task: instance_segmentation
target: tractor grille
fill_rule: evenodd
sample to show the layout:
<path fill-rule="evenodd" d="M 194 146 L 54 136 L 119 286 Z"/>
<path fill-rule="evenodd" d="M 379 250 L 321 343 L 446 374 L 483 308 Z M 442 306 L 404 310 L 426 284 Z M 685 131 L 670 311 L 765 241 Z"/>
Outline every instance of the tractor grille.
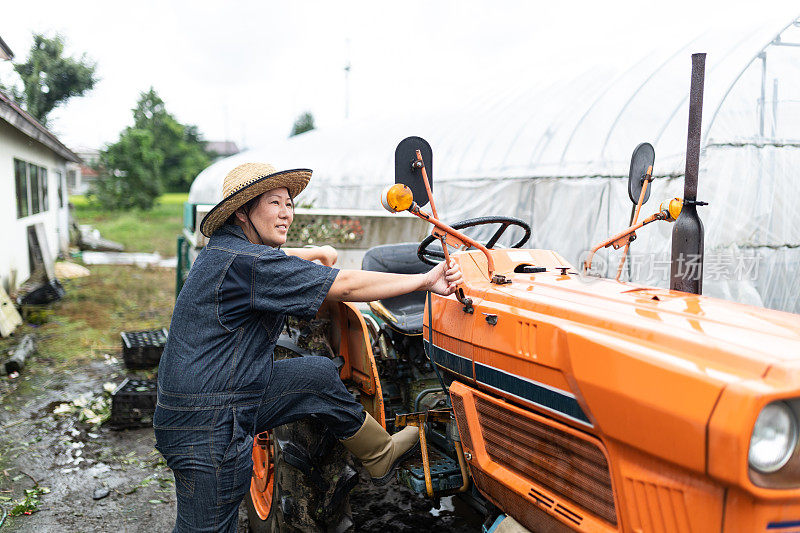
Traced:
<path fill-rule="evenodd" d="M 545 531 L 553 533 L 570 533 L 571 529 L 539 508 L 536 504 L 532 503 L 492 478 L 484 474 L 479 470 L 473 469 L 473 478 L 476 484 L 496 505 L 519 522 L 530 531 Z"/>
<path fill-rule="evenodd" d="M 477 396 L 476 405 L 487 452 L 492 460 L 549 490 L 560 497 L 592 513 L 614 525 L 617 521 L 609 469 L 605 456 L 596 445 L 588 441 L 531 418 L 520 416 Z M 542 497 L 531 494 L 538 501 Z"/>
<path fill-rule="evenodd" d="M 468 450 L 473 451 L 474 449 L 468 424 L 466 418 L 463 399 L 459 396 L 455 394 L 451 394 L 451 400 L 457 424 L 462 441 L 463 447 Z"/>
<path fill-rule="evenodd" d="M 665 531 L 685 532 L 690 530 L 689 525 L 689 512 L 686 505 L 687 494 L 682 489 L 659 483 L 627 477 L 623 481 L 628 503 L 631 509 L 630 518 L 630 524 L 633 529 L 643 531 L 652 530 L 661 525 Z"/>

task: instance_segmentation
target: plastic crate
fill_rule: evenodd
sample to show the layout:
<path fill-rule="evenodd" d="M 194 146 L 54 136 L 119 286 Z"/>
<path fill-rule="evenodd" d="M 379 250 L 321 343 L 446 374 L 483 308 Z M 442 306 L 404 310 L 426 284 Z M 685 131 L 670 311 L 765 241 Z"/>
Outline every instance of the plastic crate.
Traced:
<path fill-rule="evenodd" d="M 130 369 L 141 369 L 150 368 L 158 365 L 162 353 L 167 339 L 167 330 L 164 328 L 157 330 L 138 331 L 124 332 L 121 333 L 122 343 L 122 352 L 125 366 Z"/>
<path fill-rule="evenodd" d="M 112 394 L 112 402 L 111 415 L 109 419 L 109 425 L 116 429 L 134 428 L 151 426 L 157 400 L 157 380 L 142 380 L 126 378 Z"/>

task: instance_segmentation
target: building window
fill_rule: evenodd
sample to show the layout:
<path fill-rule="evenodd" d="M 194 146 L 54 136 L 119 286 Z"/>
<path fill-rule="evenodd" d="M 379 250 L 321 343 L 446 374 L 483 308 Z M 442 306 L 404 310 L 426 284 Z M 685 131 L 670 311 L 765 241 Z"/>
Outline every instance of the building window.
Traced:
<path fill-rule="evenodd" d="M 29 212 L 28 206 L 29 204 L 28 198 L 27 175 L 27 166 L 25 162 L 15 159 L 14 162 L 17 199 L 17 218 L 22 218 L 28 216 Z"/>
<path fill-rule="evenodd" d="M 62 173 L 59 170 L 54 172 L 57 185 L 58 197 L 58 207 L 63 208 L 65 204 L 64 197 L 64 185 Z"/>
<path fill-rule="evenodd" d="M 30 214 L 38 214 L 41 210 L 41 205 L 39 171 L 38 173 L 39 167 L 28 162 L 28 180 L 30 195 Z"/>
<path fill-rule="evenodd" d="M 48 173 L 47 169 L 43 167 L 39 167 L 38 177 L 40 182 L 41 204 L 41 211 L 45 211 L 49 210 L 48 193 Z"/>
<path fill-rule="evenodd" d="M 69 192 L 74 193 L 77 186 L 76 180 L 77 172 L 72 169 L 67 170 L 67 187 Z"/>
<path fill-rule="evenodd" d="M 75 190 L 78 186 L 78 174 L 75 170 L 71 169 L 67 171 L 67 192 L 71 194 L 75 194 Z"/>
<path fill-rule="evenodd" d="M 47 169 L 21 160 L 14 159 L 15 173 L 15 177 L 17 192 L 17 216 L 20 218 L 48 210 L 48 194 Z"/>

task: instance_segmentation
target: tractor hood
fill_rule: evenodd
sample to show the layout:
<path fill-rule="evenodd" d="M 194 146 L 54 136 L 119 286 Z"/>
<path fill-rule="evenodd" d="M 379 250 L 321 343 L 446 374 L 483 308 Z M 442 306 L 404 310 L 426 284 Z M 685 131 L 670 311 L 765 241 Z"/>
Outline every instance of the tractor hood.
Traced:
<path fill-rule="evenodd" d="M 606 279 L 585 278 L 575 274 L 560 275 L 550 272 L 536 275 L 516 275 L 510 284 L 497 289 L 518 301 L 533 304 L 547 302 L 560 306 L 566 314 L 579 313 L 583 325 L 604 329 L 617 336 L 632 338 L 684 358 L 700 369 L 729 373 L 729 379 L 758 379 L 765 376 L 771 365 L 800 362 L 800 316 L 793 314 L 730 302 L 714 298 L 656 288 L 648 288 Z"/>
<path fill-rule="evenodd" d="M 592 425 L 591 431 L 610 445 L 632 446 L 700 472 L 706 469 L 708 423 L 726 387 L 731 384 L 751 390 L 756 397 L 777 393 L 789 397 L 800 396 L 796 370 L 800 367 L 800 316 L 686 293 L 582 276 L 554 252 L 530 250 L 530 259 L 521 262 L 522 251 L 492 250 L 496 271 L 512 281 L 502 285 L 488 283 L 485 256 L 476 252 L 467 252 L 472 260 L 461 259 L 462 268 L 481 299 L 475 313 L 496 313 L 507 322 L 521 318 L 535 324 L 537 352 L 526 373 L 545 367 L 563 374 L 563 384 L 579 403 Z M 546 271 L 531 274 L 514 272 L 522 263 L 545 267 Z M 475 335 L 476 349 L 482 341 Z M 770 372 L 771 367 L 787 371 Z M 559 387 L 557 382 L 544 384 Z"/>
<path fill-rule="evenodd" d="M 540 310 L 584 327 L 606 332 L 620 338 L 636 339 L 638 343 L 680 356 L 700 369 L 729 373 L 731 379 L 756 379 L 764 377 L 771 366 L 777 364 L 800 366 L 800 315 L 742 304 L 705 296 L 581 275 L 557 254 L 542 250 L 493 250 L 497 271 L 511 279 L 511 283 L 503 285 L 490 284 L 484 297 L 491 300 L 493 291 L 501 301 L 509 299 L 517 306 Z M 514 269 L 523 263 L 520 253 L 530 253 L 531 262 L 545 267 L 547 271 L 534 274 L 514 273 Z M 486 258 L 478 252 L 468 252 L 479 272 L 485 273 Z"/>

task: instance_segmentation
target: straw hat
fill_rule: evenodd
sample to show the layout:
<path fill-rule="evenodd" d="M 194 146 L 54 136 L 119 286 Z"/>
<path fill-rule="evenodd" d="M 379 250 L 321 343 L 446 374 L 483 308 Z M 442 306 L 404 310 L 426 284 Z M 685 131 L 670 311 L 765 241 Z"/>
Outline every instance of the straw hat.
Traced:
<path fill-rule="evenodd" d="M 223 183 L 223 200 L 214 207 L 204 218 L 200 227 L 201 231 L 205 236 L 209 237 L 240 207 L 259 195 L 270 190 L 281 187 L 287 187 L 290 197 L 295 198 L 307 185 L 313 172 L 308 169 L 295 169 L 278 172 L 272 165 L 265 163 L 246 163 L 236 167 L 227 174 Z"/>

